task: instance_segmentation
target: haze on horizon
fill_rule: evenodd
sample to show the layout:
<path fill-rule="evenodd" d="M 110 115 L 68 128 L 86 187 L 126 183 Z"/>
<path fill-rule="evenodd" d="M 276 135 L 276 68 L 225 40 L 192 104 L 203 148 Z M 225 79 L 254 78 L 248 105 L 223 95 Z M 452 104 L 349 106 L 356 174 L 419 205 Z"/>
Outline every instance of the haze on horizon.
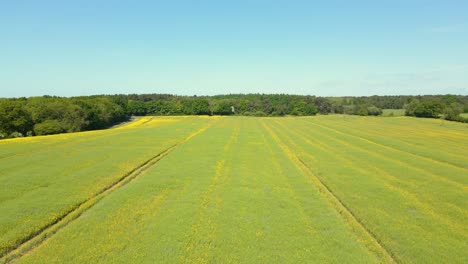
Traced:
<path fill-rule="evenodd" d="M 184 95 L 209 95 L 235 93 L 273 93 L 306 94 L 322 96 L 367 95 L 468 94 L 468 1 L 443 1 L 403 0 L 387 1 L 272 1 L 130 1 L 90 0 L 76 1 L 1 1 L 0 9 L 0 97 L 11 97 L 47 95 L 69 96 L 125 93 L 166 93 Z"/>

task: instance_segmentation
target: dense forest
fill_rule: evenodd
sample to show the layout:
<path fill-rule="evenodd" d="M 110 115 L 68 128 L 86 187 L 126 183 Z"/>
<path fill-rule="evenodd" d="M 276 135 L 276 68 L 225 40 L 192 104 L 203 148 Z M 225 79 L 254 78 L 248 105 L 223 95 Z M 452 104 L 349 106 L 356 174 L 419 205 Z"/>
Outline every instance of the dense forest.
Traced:
<path fill-rule="evenodd" d="M 454 95 L 394 96 L 344 97 L 323 97 L 280 94 L 235 94 L 211 96 L 181 96 L 166 94 L 130 94 L 128 95 L 105 95 L 74 97 L 64 97 L 48 96 L 24 98 L 6 98 L 0 99 L 0 138 L 20 137 L 24 136 L 43 135 L 99 129 L 106 128 L 126 120 L 133 115 L 233 115 L 256 116 L 309 116 L 319 114 L 382 115 L 382 109 L 405 109 L 405 114 L 409 116 L 439 118 L 462 122 L 468 122 L 468 118 L 463 118 L 459 113 L 468 113 L 468 96 Z"/>

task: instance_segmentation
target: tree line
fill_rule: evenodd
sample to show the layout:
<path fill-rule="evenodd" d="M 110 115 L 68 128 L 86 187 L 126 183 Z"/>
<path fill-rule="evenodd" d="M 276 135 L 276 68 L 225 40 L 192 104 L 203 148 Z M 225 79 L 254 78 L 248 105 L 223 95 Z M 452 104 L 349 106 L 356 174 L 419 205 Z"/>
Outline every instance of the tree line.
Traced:
<path fill-rule="evenodd" d="M 330 100 L 338 102 L 338 105 L 342 105 L 344 108 L 343 114 L 356 114 L 356 109 L 360 109 L 365 105 L 369 106 L 376 111 L 378 111 L 372 107 L 379 109 L 405 109 L 405 116 L 411 116 L 429 118 L 440 118 L 453 121 L 468 123 L 468 118 L 460 116 L 461 113 L 468 113 L 468 96 L 458 95 L 419 95 L 415 96 L 380 96 L 358 97 L 341 97 L 329 98 Z M 354 109 L 349 109 L 350 107 L 354 107 Z"/>
<path fill-rule="evenodd" d="M 432 118 L 440 118 L 453 121 L 468 123 L 468 118 L 463 117 L 459 114 L 468 112 L 467 106 L 457 102 L 445 102 L 437 100 L 425 101 L 421 101 L 417 99 L 413 99 L 409 104 L 405 105 L 405 115 L 410 116 Z"/>
<path fill-rule="evenodd" d="M 61 133 L 100 129 L 105 128 L 127 119 L 128 115 L 126 111 L 127 107 L 127 99 L 123 96 L 94 96 L 67 98 L 47 96 L 40 97 L 21 98 L 5 99 L 0 99 L 0 137 L 14 137 L 55 134 Z"/>
<path fill-rule="evenodd" d="M 367 116 L 368 115 L 382 115 L 382 109 L 404 109 L 407 116 L 438 118 L 463 122 L 468 122 L 467 118 L 460 117 L 460 113 L 468 112 L 468 96 L 452 95 L 396 96 L 344 97 L 320 97 L 304 95 L 272 94 L 234 94 L 210 96 L 180 96 L 168 94 L 129 94 L 127 95 L 104 95 L 73 97 L 65 97 L 47 96 L 23 98 L 6 98 L 0 99 L 0 138 L 55 134 L 59 133 L 74 132 L 106 128 L 126 120 L 133 115 L 232 115 L 255 116 L 310 116 L 319 114 L 346 114 Z"/>

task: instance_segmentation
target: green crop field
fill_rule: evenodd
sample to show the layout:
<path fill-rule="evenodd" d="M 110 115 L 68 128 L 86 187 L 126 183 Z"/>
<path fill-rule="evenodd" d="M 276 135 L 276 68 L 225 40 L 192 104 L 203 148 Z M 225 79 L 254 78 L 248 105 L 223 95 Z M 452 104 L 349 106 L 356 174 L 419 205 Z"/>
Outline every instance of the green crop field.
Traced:
<path fill-rule="evenodd" d="M 468 263 L 468 128 L 466 124 L 438 120 L 403 117 L 387 118 L 331 115 L 327 116 L 266 118 L 248 117 L 145 117 L 117 128 L 98 131 L 6 140 L 0 141 L 0 263 L 292 263 Z"/>
<path fill-rule="evenodd" d="M 382 116 L 404 116 L 405 114 L 405 110 L 403 109 L 383 109 L 382 112 L 383 110 Z"/>

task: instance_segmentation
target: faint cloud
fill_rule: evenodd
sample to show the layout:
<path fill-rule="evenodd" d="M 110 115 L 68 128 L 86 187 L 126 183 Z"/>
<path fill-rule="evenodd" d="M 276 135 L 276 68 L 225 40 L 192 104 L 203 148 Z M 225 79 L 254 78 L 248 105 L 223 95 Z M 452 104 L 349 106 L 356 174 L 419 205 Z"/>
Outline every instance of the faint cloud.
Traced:
<path fill-rule="evenodd" d="M 455 64 L 451 65 L 443 65 L 436 67 L 421 69 L 416 69 L 412 71 L 382 72 L 373 72 L 357 74 L 350 77 L 337 75 L 330 78 L 317 78 L 309 84 L 306 94 L 312 94 L 322 96 L 359 96 L 382 95 L 407 95 L 430 94 L 455 94 L 468 95 L 468 64 Z"/>
<path fill-rule="evenodd" d="M 466 24 L 452 24 L 454 25 L 450 25 L 436 26 L 429 29 L 429 32 L 436 33 L 456 33 L 465 31 L 466 27 Z"/>
<path fill-rule="evenodd" d="M 468 65 L 464 64 L 458 65 L 447 65 L 425 70 L 409 72 L 398 72 L 376 73 L 365 76 L 361 81 L 362 87 L 371 87 L 376 90 L 374 94 L 448 94 L 461 94 L 466 95 L 468 91 L 468 80 L 467 75 L 468 69 Z"/>

